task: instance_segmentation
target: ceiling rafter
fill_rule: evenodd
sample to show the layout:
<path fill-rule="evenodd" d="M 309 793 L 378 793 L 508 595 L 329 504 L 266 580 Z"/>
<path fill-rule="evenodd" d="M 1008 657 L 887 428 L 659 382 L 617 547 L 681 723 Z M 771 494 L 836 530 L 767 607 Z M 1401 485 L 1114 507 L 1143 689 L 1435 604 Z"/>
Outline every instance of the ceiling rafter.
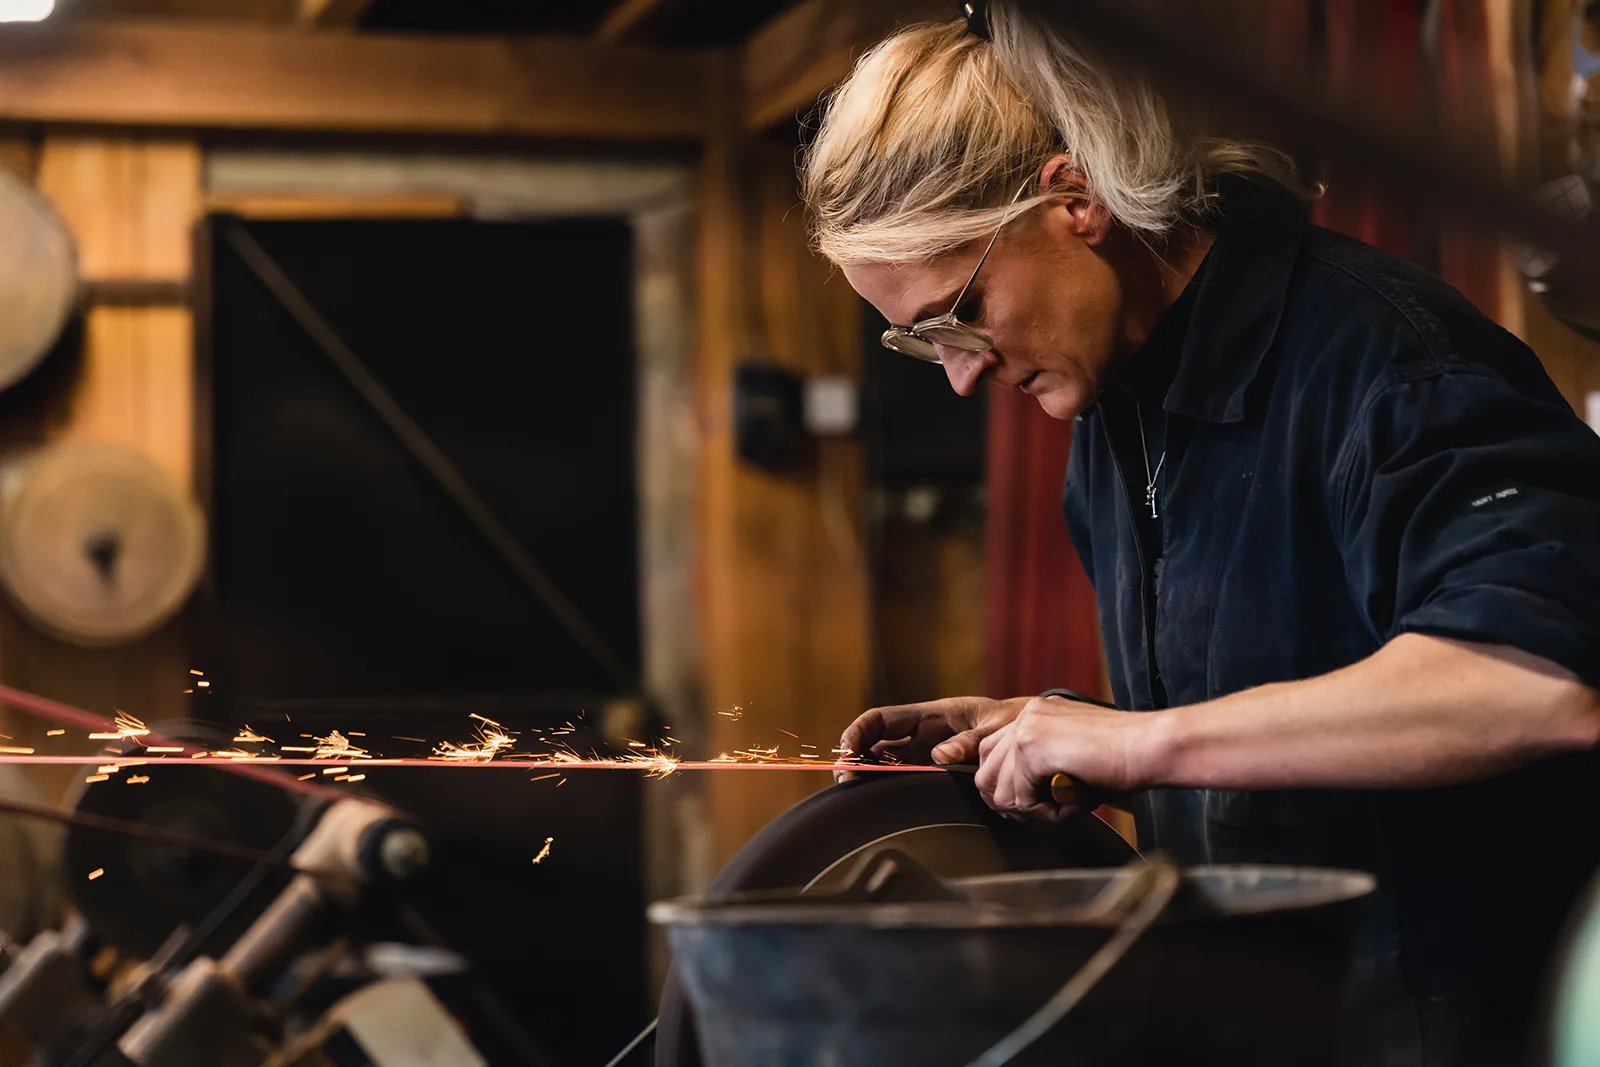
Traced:
<path fill-rule="evenodd" d="M 704 137 L 726 66 L 720 52 L 668 51 L 563 38 L 433 38 L 405 35 L 305 32 L 289 25 L 70 23 L 10 26 L 0 38 L 0 122 L 164 127 L 388 132 L 520 137 L 682 141 Z"/>

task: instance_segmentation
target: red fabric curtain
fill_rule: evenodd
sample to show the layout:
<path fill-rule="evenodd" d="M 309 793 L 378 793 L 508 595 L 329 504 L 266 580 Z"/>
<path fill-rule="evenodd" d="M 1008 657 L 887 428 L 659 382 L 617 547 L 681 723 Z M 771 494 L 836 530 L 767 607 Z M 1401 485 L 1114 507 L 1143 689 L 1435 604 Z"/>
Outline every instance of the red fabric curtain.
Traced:
<path fill-rule="evenodd" d="M 1071 543 L 1061 511 L 1061 492 L 1070 451 L 1073 425 L 1047 417 L 1032 397 L 1010 389 L 988 389 L 987 688 L 992 697 L 1010 697 L 1065 686 L 1095 697 L 1103 692 L 1104 676 L 1093 591 Z"/>

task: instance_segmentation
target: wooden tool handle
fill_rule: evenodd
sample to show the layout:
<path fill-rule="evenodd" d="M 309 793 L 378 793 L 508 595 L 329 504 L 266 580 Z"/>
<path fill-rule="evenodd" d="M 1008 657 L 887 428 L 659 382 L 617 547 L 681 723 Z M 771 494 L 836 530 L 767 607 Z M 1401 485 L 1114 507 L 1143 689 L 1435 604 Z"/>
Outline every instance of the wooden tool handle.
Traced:
<path fill-rule="evenodd" d="M 1067 773 L 1055 773 L 1048 784 L 1049 798 L 1058 805 L 1083 809 L 1099 806 L 1091 798 L 1088 791 Z"/>

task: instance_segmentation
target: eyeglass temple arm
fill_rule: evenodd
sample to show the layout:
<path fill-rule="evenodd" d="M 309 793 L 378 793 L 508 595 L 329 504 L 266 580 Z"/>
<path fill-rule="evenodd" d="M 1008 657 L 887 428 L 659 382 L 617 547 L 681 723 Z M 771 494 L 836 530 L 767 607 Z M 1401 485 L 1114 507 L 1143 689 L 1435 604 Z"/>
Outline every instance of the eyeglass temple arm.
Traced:
<path fill-rule="evenodd" d="M 1008 206 L 1008 211 L 993 234 L 969 279 L 958 294 L 948 314 L 954 316 L 957 309 L 959 309 L 967 293 L 979 274 L 991 251 L 1012 215 L 1011 210 L 1032 185 L 1032 177 L 1017 192 Z"/>

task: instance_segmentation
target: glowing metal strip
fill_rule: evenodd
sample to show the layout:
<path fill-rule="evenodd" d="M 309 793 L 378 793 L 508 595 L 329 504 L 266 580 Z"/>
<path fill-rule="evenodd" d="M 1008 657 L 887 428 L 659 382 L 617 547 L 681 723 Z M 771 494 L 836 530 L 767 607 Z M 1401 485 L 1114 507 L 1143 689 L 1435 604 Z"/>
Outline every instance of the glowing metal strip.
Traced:
<path fill-rule="evenodd" d="M 488 761 L 403 758 L 335 759 L 260 757 L 173 756 L 35 755 L 0 755 L 0 764 L 49 765 L 102 765 L 111 766 L 196 765 L 240 767 L 261 764 L 288 767 L 319 767 L 331 769 L 362 770 L 380 767 L 483 768 L 530 770 L 625 770 L 667 775 L 684 771 L 747 770 L 886 772 L 943 772 L 975 769 L 962 767 L 903 764 L 871 764 L 811 762 L 787 762 L 685 761 L 670 763 L 647 760 L 581 760 L 499 759 Z"/>
<path fill-rule="evenodd" d="M 5 704 L 55 722 L 84 728 L 92 732 L 117 730 L 114 722 L 99 715 L 11 687 L 0 685 L 0 704 Z M 234 767 L 234 772 L 282 788 L 332 799 L 344 796 L 343 791 L 315 782 L 301 782 L 264 768 L 249 766 Z M 143 745 L 182 745 L 186 752 L 201 750 L 198 746 L 151 734 L 139 739 Z M 78 762 L 95 761 L 108 764 L 119 761 L 114 758 L 95 757 Z M 218 760 L 209 762 L 237 762 Z"/>

